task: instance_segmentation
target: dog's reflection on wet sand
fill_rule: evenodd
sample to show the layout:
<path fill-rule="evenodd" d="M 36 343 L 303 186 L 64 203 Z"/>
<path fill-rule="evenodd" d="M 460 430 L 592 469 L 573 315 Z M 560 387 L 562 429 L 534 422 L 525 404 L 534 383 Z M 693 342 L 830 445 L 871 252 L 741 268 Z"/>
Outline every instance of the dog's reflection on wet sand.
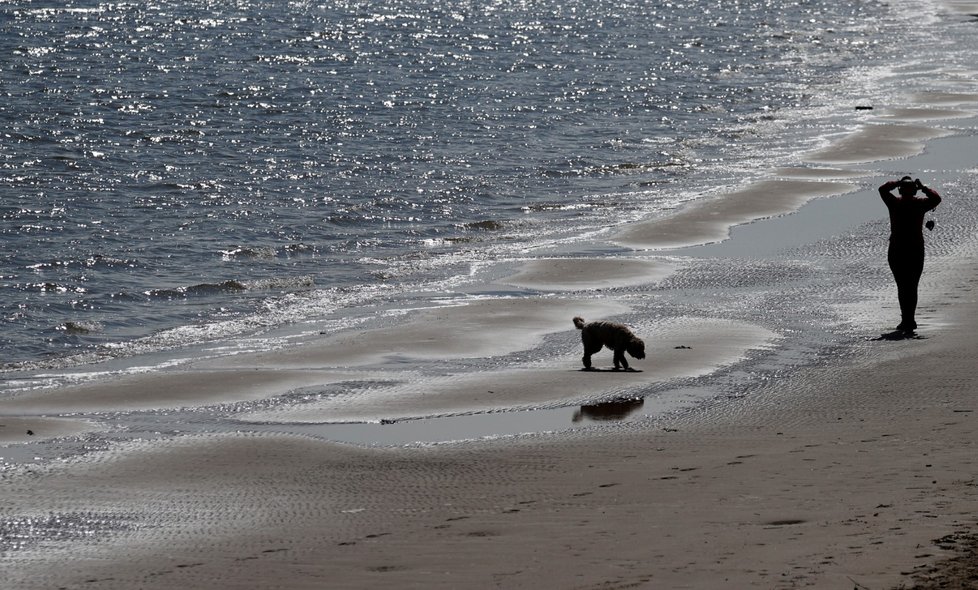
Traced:
<path fill-rule="evenodd" d="M 596 421 L 602 421 L 621 420 L 625 418 L 629 415 L 643 406 L 644 402 L 643 398 L 635 399 L 621 399 L 603 403 L 583 405 L 574 413 L 573 422 L 579 422 L 585 419 Z"/>

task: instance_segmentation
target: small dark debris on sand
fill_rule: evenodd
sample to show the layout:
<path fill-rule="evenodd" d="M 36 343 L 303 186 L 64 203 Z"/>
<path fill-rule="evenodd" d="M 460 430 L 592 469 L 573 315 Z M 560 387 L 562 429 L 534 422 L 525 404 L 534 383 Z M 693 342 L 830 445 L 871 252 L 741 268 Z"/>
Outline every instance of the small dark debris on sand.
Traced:
<path fill-rule="evenodd" d="M 952 588 L 973 588 L 978 587 L 978 533 L 968 531 L 950 534 L 933 541 L 936 546 L 945 551 L 952 551 L 953 555 L 934 564 L 919 567 L 912 575 L 912 585 L 900 587 L 909 590 L 932 590 Z"/>

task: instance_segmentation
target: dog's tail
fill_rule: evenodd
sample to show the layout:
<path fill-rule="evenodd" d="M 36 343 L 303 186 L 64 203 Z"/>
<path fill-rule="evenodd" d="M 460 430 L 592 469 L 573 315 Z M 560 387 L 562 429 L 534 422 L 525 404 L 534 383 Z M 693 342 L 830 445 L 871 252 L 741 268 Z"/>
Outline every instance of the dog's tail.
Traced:
<path fill-rule="evenodd" d="M 584 319 L 580 317 L 575 317 L 574 316 L 573 321 L 574 324 L 577 329 L 583 329 L 583 328 L 585 324 L 586 323 Z"/>

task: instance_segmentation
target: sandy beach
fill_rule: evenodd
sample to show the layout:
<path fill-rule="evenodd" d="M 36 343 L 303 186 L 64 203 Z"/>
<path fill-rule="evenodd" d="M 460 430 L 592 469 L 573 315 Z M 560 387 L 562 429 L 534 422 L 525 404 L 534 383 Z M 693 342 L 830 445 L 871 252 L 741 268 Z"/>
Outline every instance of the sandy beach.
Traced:
<path fill-rule="evenodd" d="M 954 71 L 935 83 L 935 92 L 907 96 L 857 117 L 858 129 L 798 158 L 797 166 L 762 171 L 744 185 L 663 217 L 626 225 L 608 239 L 626 251 L 611 257 L 540 256 L 498 280 L 499 291 L 520 289 L 529 296 L 459 296 L 402 314 L 379 313 L 365 326 L 265 352 L 213 357 L 154 371 L 107 373 L 87 383 L 36 390 L 0 400 L 0 520 L 0 586 L 13 589 L 318 588 L 664 588 L 974 588 L 977 574 L 978 406 L 974 360 L 978 342 L 978 201 L 978 96 L 973 78 Z M 885 234 L 860 235 L 857 229 L 886 227 L 876 188 L 882 181 L 920 170 L 945 197 L 922 282 L 918 338 L 887 339 L 899 313 L 885 263 Z M 401 445 L 357 445 L 331 440 L 314 429 L 331 424 L 413 424 L 437 430 L 433 418 L 562 409 L 576 410 L 573 424 L 528 433 Z M 611 371 L 610 351 L 594 357 L 602 371 L 582 372 L 575 317 L 623 319 L 647 339 L 649 356 L 631 373 Z M 841 207 L 837 242 L 778 227 L 784 221 L 813 224 L 821 205 Z M 836 287 L 816 313 L 803 305 L 828 274 Z M 813 359 L 803 339 L 822 330 L 834 338 Z M 783 319 L 765 325 L 767 301 L 781 301 Z M 878 260 L 863 264 L 856 253 L 878 252 Z M 735 257 L 745 250 L 765 253 L 745 261 Z M 710 297 L 737 305 L 710 307 Z"/>

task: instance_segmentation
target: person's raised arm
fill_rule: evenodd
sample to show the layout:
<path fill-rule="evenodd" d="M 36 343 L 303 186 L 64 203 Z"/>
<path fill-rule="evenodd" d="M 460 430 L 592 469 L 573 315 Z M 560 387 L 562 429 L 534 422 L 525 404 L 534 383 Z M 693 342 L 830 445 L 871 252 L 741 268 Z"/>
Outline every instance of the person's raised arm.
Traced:
<path fill-rule="evenodd" d="M 926 208 L 929 210 L 936 208 L 940 204 L 942 200 L 939 194 L 934 190 L 925 186 L 918 179 L 916 180 L 917 188 L 925 195 L 928 207 Z"/>
<path fill-rule="evenodd" d="M 881 197 L 885 202 L 894 198 L 894 196 L 891 191 L 896 188 L 901 184 L 901 180 L 893 180 L 885 183 L 879 187 L 879 193 Z"/>

